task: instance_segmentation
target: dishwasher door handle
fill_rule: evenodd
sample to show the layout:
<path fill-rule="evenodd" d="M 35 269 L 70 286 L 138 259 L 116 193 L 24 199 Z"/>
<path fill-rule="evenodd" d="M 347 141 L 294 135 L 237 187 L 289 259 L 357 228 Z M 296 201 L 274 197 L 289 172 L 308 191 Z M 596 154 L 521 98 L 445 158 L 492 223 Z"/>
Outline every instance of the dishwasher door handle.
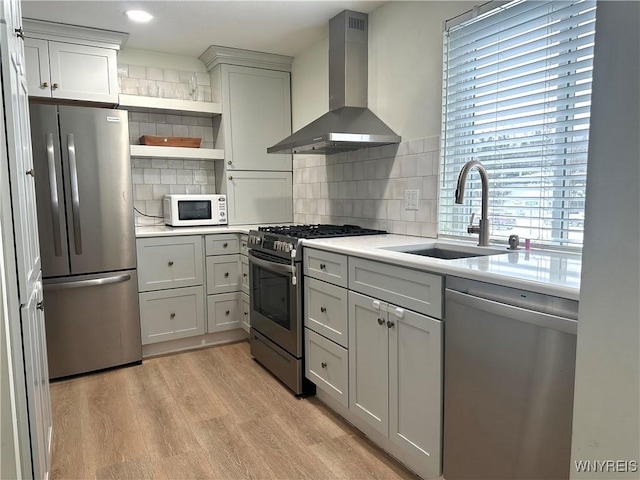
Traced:
<path fill-rule="evenodd" d="M 577 335 L 578 321 L 571 319 L 550 314 L 539 312 L 524 308 L 510 305 L 452 290 L 446 288 L 445 295 L 447 300 L 452 301 L 493 314 L 545 328 L 561 331 L 573 335 Z"/>

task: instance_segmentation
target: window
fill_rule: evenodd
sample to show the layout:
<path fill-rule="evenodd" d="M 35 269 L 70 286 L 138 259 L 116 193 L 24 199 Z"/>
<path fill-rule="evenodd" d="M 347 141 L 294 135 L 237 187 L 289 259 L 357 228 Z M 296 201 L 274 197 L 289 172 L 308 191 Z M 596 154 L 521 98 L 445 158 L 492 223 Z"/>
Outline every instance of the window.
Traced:
<path fill-rule="evenodd" d="M 453 204 L 457 178 L 463 165 L 470 160 L 479 160 L 488 171 L 490 187 L 489 212 L 491 238 L 496 241 L 515 234 L 542 244 L 580 247 L 582 245 L 596 1 L 525 1 L 517 0 L 453 26 L 447 26 L 444 35 L 443 101 L 439 231 L 441 235 L 469 237 L 466 230 L 472 213 L 480 214 L 481 183 L 475 168 L 468 177 L 464 205 Z"/>

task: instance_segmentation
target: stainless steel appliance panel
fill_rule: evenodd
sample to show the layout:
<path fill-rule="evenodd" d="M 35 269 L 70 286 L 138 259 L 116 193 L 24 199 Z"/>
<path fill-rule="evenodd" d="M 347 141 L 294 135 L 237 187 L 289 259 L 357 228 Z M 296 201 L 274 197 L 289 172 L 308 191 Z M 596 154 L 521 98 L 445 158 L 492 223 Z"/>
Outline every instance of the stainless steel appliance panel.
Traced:
<path fill-rule="evenodd" d="M 518 295 L 527 304 L 527 293 L 496 286 L 501 290 L 487 295 L 495 300 L 446 289 L 444 429 L 444 477 L 448 480 L 471 479 L 569 479 L 569 474 L 577 321 L 554 314 L 540 312 L 517 306 Z M 540 306 L 555 304 L 541 300 Z M 477 282 L 466 282 L 472 285 L 483 285 Z"/>
<path fill-rule="evenodd" d="M 30 115 L 37 204 L 38 225 L 43 275 L 48 276 L 61 276 L 70 274 L 70 267 L 68 250 L 64 195 L 57 109 L 55 105 L 30 104 Z"/>
<path fill-rule="evenodd" d="M 136 268 L 135 237 L 133 215 L 133 197 L 129 156 L 128 117 L 126 111 L 81 107 L 59 106 L 60 135 L 63 161 L 71 270 L 72 274 L 79 274 L 113 271 Z"/>
<path fill-rule="evenodd" d="M 297 395 L 305 394 L 305 388 L 309 388 L 305 384 L 303 376 L 303 362 L 301 358 L 296 358 L 251 327 L 250 340 L 250 348 L 252 356 L 285 384 Z"/>
<path fill-rule="evenodd" d="M 294 274 L 302 274 L 299 262 L 293 266 L 289 263 L 281 263 L 275 259 L 268 259 L 265 255 L 249 250 L 249 274 L 251 306 L 250 318 L 253 328 L 288 352 L 296 358 L 302 358 L 302 324 L 301 320 L 302 290 L 297 283 L 302 280 L 297 277 L 295 285 L 293 281 Z"/>
<path fill-rule="evenodd" d="M 115 273 L 62 278 L 45 281 L 44 288 L 45 318 L 50 378 L 58 378 L 129 363 L 142 361 L 142 354 L 136 270 L 129 270 Z"/>

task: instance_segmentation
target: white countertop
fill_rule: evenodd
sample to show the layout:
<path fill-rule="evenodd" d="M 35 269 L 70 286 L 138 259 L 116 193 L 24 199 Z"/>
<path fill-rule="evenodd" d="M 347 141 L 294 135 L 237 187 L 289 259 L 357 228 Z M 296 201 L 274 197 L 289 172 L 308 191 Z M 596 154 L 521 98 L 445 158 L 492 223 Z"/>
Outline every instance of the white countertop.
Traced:
<path fill-rule="evenodd" d="M 303 246 L 321 249 L 436 273 L 461 277 L 575 300 L 579 300 L 581 264 L 581 255 L 571 253 L 542 250 L 525 250 L 509 251 L 503 246 L 482 247 L 505 252 L 501 254 L 452 260 L 445 260 L 384 249 L 386 247 L 394 247 L 406 245 L 443 246 L 451 246 L 462 249 L 475 245 L 468 242 L 460 242 L 420 237 L 388 234 L 382 235 L 304 240 Z"/>
<path fill-rule="evenodd" d="M 250 230 L 257 229 L 259 225 L 209 226 L 177 227 L 173 227 L 165 225 L 151 225 L 147 226 L 136 226 L 136 238 L 172 236 L 199 235 L 229 233 L 248 234 Z"/>

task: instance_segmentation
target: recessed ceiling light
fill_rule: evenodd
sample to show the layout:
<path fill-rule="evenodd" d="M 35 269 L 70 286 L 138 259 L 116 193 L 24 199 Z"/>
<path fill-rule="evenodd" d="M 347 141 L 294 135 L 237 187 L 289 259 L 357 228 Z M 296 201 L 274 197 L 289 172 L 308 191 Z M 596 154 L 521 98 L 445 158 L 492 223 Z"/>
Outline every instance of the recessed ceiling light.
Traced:
<path fill-rule="evenodd" d="M 137 22 L 145 23 L 149 21 L 154 17 L 147 12 L 140 10 L 129 10 L 124 13 L 131 20 Z"/>

